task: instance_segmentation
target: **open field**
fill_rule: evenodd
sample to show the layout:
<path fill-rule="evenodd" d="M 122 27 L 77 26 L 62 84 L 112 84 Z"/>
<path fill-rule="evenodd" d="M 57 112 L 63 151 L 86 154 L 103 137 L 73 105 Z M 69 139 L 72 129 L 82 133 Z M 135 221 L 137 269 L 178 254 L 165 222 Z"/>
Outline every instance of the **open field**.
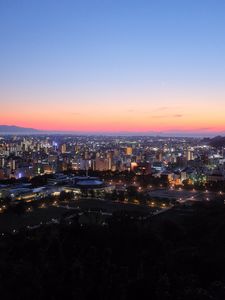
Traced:
<path fill-rule="evenodd" d="M 0 233 L 17 231 L 28 226 L 39 226 L 53 221 L 57 219 L 58 220 L 66 214 L 73 214 L 74 210 L 79 209 L 81 212 L 90 210 L 93 211 L 100 211 L 108 213 L 112 213 L 116 211 L 125 210 L 131 212 L 137 212 L 143 215 L 148 215 L 154 211 L 150 208 L 133 204 L 125 204 L 117 202 L 112 202 L 95 199 L 82 199 L 80 200 L 72 201 L 65 203 L 63 203 L 58 206 L 54 206 L 50 205 L 45 208 L 34 208 L 29 212 L 27 211 L 20 215 L 10 212 L 0 214 Z"/>
<path fill-rule="evenodd" d="M 12 232 L 13 230 L 17 230 L 16 231 L 28 226 L 34 226 L 43 224 L 52 220 L 52 219 L 56 219 L 61 217 L 68 210 L 65 208 L 49 207 L 45 209 L 34 209 L 36 210 L 30 212 L 26 212 L 22 215 L 18 215 L 14 213 L 4 213 L 0 215 L 0 233 L 5 232 Z"/>

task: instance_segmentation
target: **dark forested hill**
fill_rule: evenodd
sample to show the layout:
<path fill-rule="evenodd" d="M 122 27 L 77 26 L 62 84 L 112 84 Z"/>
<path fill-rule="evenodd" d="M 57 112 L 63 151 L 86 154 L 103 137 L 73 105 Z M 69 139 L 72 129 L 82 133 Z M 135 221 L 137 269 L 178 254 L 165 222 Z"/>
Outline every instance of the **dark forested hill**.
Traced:
<path fill-rule="evenodd" d="M 71 225 L 64 224 L 44 226 L 36 230 L 22 232 L 18 234 L 9 236 L 0 236 L 0 277 L 0 291 L 2 299 L 52 299 L 71 299 L 84 300 L 88 299 L 109 300 L 119 299 L 190 300 L 225 300 L 225 210 L 222 205 L 209 205 L 196 207 L 191 215 L 177 219 L 171 211 L 170 217 L 162 216 L 151 221 L 146 224 L 138 221 L 124 212 L 114 214 L 106 226 L 81 226 L 75 218 Z"/>

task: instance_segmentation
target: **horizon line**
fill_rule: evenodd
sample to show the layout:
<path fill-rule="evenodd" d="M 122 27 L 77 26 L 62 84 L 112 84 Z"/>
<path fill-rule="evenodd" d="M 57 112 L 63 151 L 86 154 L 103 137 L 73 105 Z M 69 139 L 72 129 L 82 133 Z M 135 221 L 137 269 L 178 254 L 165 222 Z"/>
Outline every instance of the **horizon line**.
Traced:
<path fill-rule="evenodd" d="M 0 135 L 10 135 L 15 134 L 20 135 L 51 134 L 60 134 L 58 135 L 64 134 L 83 135 L 87 135 L 118 136 L 162 136 L 171 137 L 175 136 L 182 137 L 210 137 L 220 135 L 225 135 L 225 131 L 206 131 L 200 129 L 192 130 L 178 130 L 174 129 L 161 131 L 147 130 L 143 131 L 123 130 L 115 131 L 111 130 L 107 131 L 101 131 L 97 130 L 93 131 L 81 130 L 70 130 L 48 129 L 40 129 L 29 127 L 25 127 L 17 125 L 6 125 L 0 124 L 0 127 L 5 127 L 5 131 L 0 131 Z M 6 128 L 11 128 L 12 129 L 8 131 Z M 20 129 L 24 132 L 19 131 Z"/>

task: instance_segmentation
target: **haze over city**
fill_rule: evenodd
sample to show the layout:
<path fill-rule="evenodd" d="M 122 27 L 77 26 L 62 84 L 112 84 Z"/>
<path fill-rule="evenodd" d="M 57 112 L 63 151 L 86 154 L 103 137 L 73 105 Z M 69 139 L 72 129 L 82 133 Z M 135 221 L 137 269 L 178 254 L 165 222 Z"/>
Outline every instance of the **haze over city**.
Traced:
<path fill-rule="evenodd" d="M 6 125 L 15 125 L 43 130 L 110 133 L 127 132 L 166 132 L 193 135 L 199 134 L 212 136 L 225 131 L 224 115 L 225 103 L 225 61 L 224 56 L 225 50 L 224 19 L 225 2 L 221 0 L 215 2 L 211 0 L 189 1 L 127 1 L 94 0 L 88 1 L 16 1 L 1 1 L 0 6 L 1 45 L 0 52 L 0 123 Z"/>

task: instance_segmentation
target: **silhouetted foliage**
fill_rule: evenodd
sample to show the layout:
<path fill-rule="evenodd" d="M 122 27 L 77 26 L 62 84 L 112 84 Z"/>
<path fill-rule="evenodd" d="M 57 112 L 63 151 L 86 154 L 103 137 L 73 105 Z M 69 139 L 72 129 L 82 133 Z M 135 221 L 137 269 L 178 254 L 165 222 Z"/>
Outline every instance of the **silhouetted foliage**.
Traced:
<path fill-rule="evenodd" d="M 0 291 L 2 299 L 80 299 L 84 300 L 88 299 L 111 300 L 115 299 L 194 300 L 225 300 L 225 234 L 225 207 L 220 203 L 206 203 L 192 207 L 192 214 L 188 214 L 183 207 L 166 214 L 145 221 L 139 213 L 124 211 L 117 211 L 108 220 L 105 226 L 99 217 L 100 222 L 87 222 L 80 224 L 76 216 L 70 226 L 64 222 L 58 225 L 48 225 L 29 231 L 22 231 L 15 235 L 5 235 L 0 237 L 0 277 Z"/>

